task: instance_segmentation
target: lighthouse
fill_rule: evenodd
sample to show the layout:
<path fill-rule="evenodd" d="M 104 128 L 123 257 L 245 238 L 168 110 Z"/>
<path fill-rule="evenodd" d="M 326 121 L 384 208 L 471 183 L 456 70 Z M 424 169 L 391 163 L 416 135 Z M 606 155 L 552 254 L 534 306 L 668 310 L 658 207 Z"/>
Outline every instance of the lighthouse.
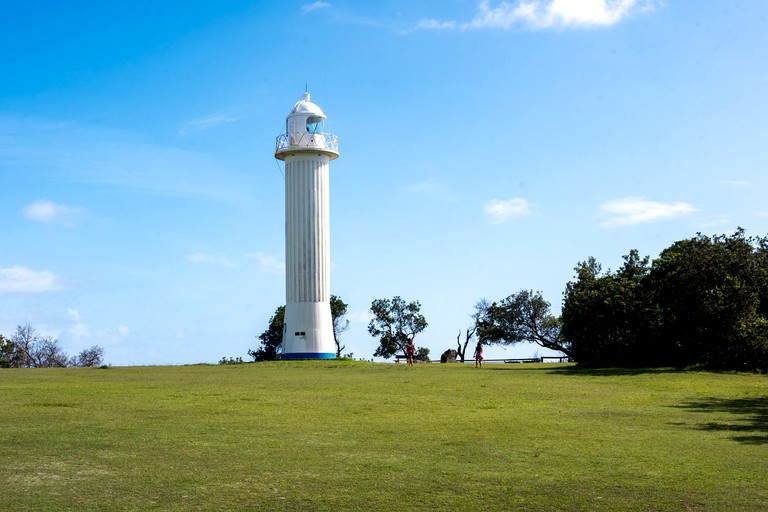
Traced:
<path fill-rule="evenodd" d="M 330 273 L 329 162 L 339 157 L 337 136 L 324 131 L 325 115 L 319 106 L 311 102 L 309 93 L 304 92 L 304 98 L 296 103 L 286 119 L 285 132 L 276 138 L 275 158 L 285 161 L 285 210 L 286 298 L 282 351 L 282 359 L 327 359 L 336 357 L 330 302 Z"/>

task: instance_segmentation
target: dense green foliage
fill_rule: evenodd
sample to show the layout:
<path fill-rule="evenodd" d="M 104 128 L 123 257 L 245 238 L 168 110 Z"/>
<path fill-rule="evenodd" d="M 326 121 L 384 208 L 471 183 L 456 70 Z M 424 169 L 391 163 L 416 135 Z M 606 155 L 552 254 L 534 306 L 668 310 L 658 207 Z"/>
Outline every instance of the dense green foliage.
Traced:
<path fill-rule="evenodd" d="M 261 344 L 256 350 L 249 350 L 248 355 L 254 358 L 255 361 L 269 361 L 279 359 L 282 345 L 284 326 L 285 305 L 281 305 L 276 310 L 274 314 L 269 321 L 268 328 L 258 336 Z"/>
<path fill-rule="evenodd" d="M 747 238 L 741 228 L 734 235 L 709 237 L 701 235 L 675 243 L 650 264 L 648 258 L 639 258 L 637 251 L 631 251 L 618 271 L 601 274 L 601 267 L 592 257 L 576 266 L 576 280 L 567 284 L 562 309 L 562 337 L 570 341 L 573 359 L 580 362 L 643 366 L 689 365 L 702 364 L 708 367 L 768 371 L 768 238 Z"/>
<path fill-rule="evenodd" d="M 0 509 L 45 511 L 82 510 L 186 511 L 195 510 L 345 511 L 437 510 L 610 511 L 768 511 L 765 462 L 768 458 L 768 377 L 760 375 L 665 371 L 582 370 L 569 365 L 489 365 L 481 371 L 470 365 L 398 365 L 335 361 L 282 363 L 129 368 L 0 370 L 0 489 Z"/>
<path fill-rule="evenodd" d="M 370 310 L 374 318 L 369 322 L 368 331 L 370 335 L 379 338 L 379 345 L 373 355 L 389 359 L 400 351 L 406 356 L 406 347 L 409 339 L 413 339 L 428 326 L 426 319 L 420 312 L 421 304 L 417 301 L 407 302 L 397 295 L 391 299 L 377 299 L 373 301 Z"/>

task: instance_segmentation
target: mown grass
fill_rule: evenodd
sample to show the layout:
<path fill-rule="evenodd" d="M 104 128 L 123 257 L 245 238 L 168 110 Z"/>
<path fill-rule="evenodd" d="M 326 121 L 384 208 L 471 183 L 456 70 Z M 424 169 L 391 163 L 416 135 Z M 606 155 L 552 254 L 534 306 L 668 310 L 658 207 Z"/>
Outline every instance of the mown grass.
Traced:
<path fill-rule="evenodd" d="M 395 365 L 329 361 L 210 366 L 29 370 L 0 370 L 0 510 L 639 510 L 768 511 L 768 378 L 764 376 L 673 371 L 580 370 L 568 365 L 489 365 L 482 370 L 460 365 Z"/>

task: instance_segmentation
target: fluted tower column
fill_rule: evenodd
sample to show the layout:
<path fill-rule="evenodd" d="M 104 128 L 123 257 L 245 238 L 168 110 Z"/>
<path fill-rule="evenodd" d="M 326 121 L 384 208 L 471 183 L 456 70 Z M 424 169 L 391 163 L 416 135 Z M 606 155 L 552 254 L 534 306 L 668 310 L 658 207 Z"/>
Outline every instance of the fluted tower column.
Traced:
<path fill-rule="evenodd" d="M 329 162 L 339 156 L 337 136 L 324 132 L 325 115 L 318 106 L 310 102 L 309 94 L 305 93 L 304 98 L 296 104 L 286 119 L 286 132 L 277 139 L 275 157 L 285 161 L 286 304 L 282 350 L 282 359 L 315 359 L 332 358 L 336 356 L 330 307 L 330 253 Z"/>

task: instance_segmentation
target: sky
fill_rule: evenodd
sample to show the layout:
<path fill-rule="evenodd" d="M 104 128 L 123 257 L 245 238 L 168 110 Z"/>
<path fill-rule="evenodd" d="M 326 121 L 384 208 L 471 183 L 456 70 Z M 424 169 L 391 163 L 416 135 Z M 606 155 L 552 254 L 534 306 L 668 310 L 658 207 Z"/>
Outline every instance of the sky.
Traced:
<path fill-rule="evenodd" d="M 618 268 L 631 248 L 653 258 L 675 241 L 701 234 L 731 234 L 740 226 L 750 235 L 768 235 L 768 1 L 613 0 L 268 1 L 0 1 L 0 333 L 9 336 L 24 323 L 55 339 L 71 355 L 96 344 L 104 348 L 105 362 L 115 365 L 214 363 L 225 357 L 247 357 L 277 307 L 285 302 L 283 163 L 274 159 L 274 145 L 289 111 L 306 90 L 327 115 L 326 130 L 338 135 L 340 157 L 331 163 L 331 292 L 349 304 L 350 329 L 341 337 L 347 354 L 370 360 L 378 342 L 366 332 L 372 300 L 397 296 L 420 302 L 429 327 L 415 339 L 436 358 L 464 333 L 478 299 L 499 300 L 522 289 L 540 291 L 559 315 L 563 292 L 578 263 L 593 255 L 606 270 Z M 543 356 L 550 352 L 527 344 L 486 349 L 486 358 Z"/>

